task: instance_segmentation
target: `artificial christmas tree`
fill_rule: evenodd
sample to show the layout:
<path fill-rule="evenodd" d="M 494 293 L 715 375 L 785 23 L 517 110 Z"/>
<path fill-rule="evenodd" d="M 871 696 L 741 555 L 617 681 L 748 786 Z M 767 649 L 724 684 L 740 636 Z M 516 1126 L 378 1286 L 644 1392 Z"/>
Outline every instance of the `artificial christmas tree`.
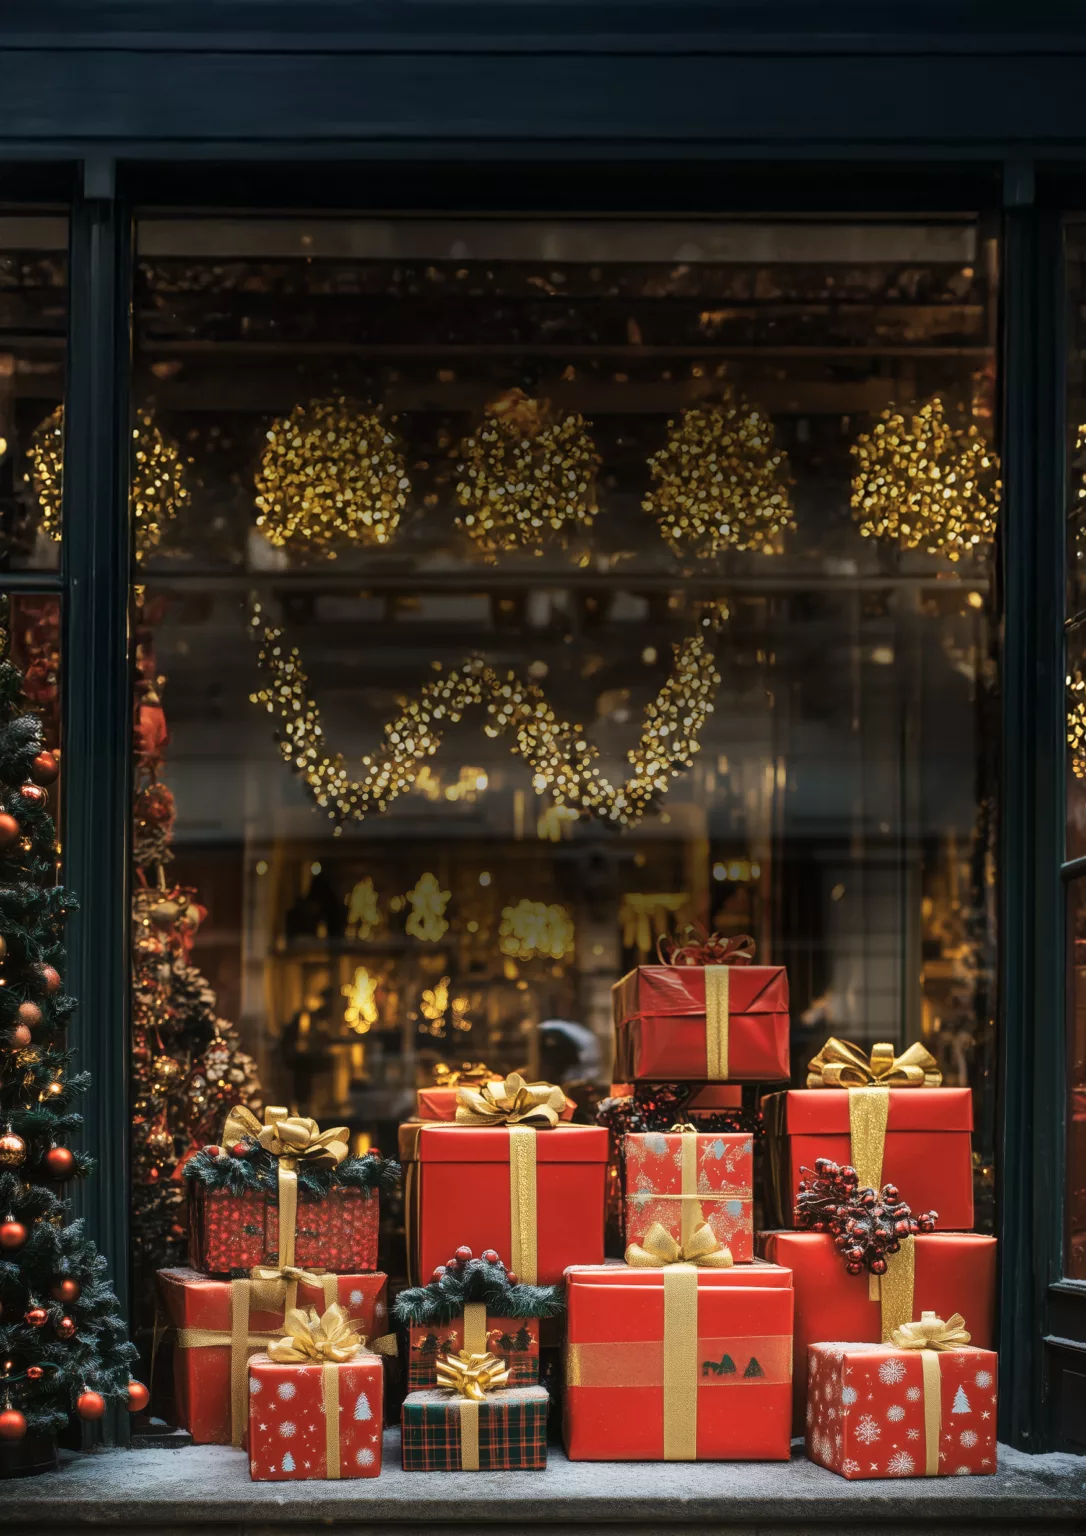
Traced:
<path fill-rule="evenodd" d="M 134 1409 L 146 1405 L 146 1389 L 130 1380 L 129 1367 L 135 1357 L 101 1258 L 79 1222 L 67 1223 L 62 1183 L 90 1171 L 90 1159 L 67 1148 L 64 1141 L 81 1122 L 71 1107 L 88 1085 L 87 1075 L 73 1074 L 64 1034 L 76 1001 L 63 992 L 63 924 L 75 901 L 58 883 L 54 826 L 47 809 L 50 787 L 58 776 L 56 757 L 44 750 L 41 721 L 23 709 L 20 674 L 10 658 L 5 610 L 0 631 L 0 1452 L 0 1475 L 19 1475 L 55 1464 L 54 1435 L 73 1418 L 100 1419 L 110 1397 Z"/>

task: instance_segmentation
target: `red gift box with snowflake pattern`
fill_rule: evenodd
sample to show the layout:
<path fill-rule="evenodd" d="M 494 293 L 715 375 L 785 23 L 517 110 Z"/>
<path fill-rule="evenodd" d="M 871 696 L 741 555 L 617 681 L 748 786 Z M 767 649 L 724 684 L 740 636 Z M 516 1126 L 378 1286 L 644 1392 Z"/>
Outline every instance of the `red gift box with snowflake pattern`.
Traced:
<path fill-rule="evenodd" d="M 700 1133 L 690 1132 L 631 1133 L 624 1138 L 626 1178 L 625 1209 L 627 1242 L 641 1244 L 652 1224 L 659 1222 L 677 1242 L 681 1243 L 685 1232 L 707 1222 L 720 1243 L 728 1247 L 735 1263 L 750 1263 L 753 1258 L 753 1226 L 752 1207 L 753 1143 L 749 1133 Z"/>
<path fill-rule="evenodd" d="M 996 1470 L 997 1355 L 992 1351 L 969 1346 L 940 1351 L 858 1343 L 817 1343 L 808 1350 L 807 1457 L 848 1479 L 993 1474 Z"/>
<path fill-rule="evenodd" d="M 207 1189 L 194 1183 L 190 1196 L 190 1263 L 212 1274 L 227 1274 L 277 1263 L 279 1238 L 277 1194 L 257 1191 L 235 1194 L 223 1189 Z M 298 1199 L 294 1264 L 301 1269 L 354 1273 L 376 1270 L 379 1217 L 379 1191 L 348 1186 L 332 1188 L 321 1200 L 300 1195 Z"/>
<path fill-rule="evenodd" d="M 256 1480 L 358 1479 L 379 1476 L 382 1462 L 383 1396 L 383 1364 L 379 1355 L 364 1352 L 345 1362 L 278 1363 L 262 1353 L 249 1361 L 249 1412 L 248 1443 L 251 1479 Z"/>

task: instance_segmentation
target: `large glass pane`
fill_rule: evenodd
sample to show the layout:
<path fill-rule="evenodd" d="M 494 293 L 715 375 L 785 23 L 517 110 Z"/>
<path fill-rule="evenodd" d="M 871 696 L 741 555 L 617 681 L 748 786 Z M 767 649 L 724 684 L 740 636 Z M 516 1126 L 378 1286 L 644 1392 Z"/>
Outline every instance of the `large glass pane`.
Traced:
<path fill-rule="evenodd" d="M 1068 1153 L 1066 1203 L 1067 1228 L 1064 1273 L 1069 1277 L 1086 1281 L 1086 880 L 1079 878 L 1068 886 L 1068 1014 L 1069 1048 Z"/>
<path fill-rule="evenodd" d="M 387 1150 L 437 1060 L 473 1059 L 561 1079 L 586 1114 L 610 1082 L 611 984 L 692 921 L 756 939 L 759 955 L 790 968 L 795 1079 L 830 1032 L 864 1043 L 926 1041 L 948 1082 L 975 1087 L 980 1228 L 992 1223 L 994 785 L 998 750 L 995 629 L 989 571 L 999 493 L 994 420 L 997 250 L 991 234 L 970 221 L 839 224 L 467 219 L 147 221 L 139 229 L 135 384 L 145 477 L 141 675 L 169 727 L 153 776 L 174 807 L 164 881 L 206 912 L 188 945 L 273 1103 L 289 1103 Z M 161 1180 L 188 1144 L 180 1108 L 162 1148 Z"/>

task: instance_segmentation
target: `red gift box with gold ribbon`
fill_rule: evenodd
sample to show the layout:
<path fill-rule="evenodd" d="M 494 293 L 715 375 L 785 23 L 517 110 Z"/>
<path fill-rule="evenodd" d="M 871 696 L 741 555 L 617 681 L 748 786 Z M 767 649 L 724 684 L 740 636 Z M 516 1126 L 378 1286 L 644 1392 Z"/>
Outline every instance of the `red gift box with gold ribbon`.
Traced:
<path fill-rule="evenodd" d="M 278 1197 L 255 1191 L 238 1194 L 195 1186 L 190 1189 L 190 1261 L 211 1273 L 223 1274 L 276 1262 L 280 1252 Z M 337 1187 L 320 1199 L 299 1198 L 297 1202 L 293 1257 L 288 1261 L 306 1269 L 316 1267 L 355 1272 L 376 1267 L 379 1224 L 379 1192 L 351 1187 Z"/>
<path fill-rule="evenodd" d="M 923 1311 L 933 1311 L 945 1319 L 959 1311 L 968 1315 L 973 1344 L 986 1349 L 992 1346 L 995 1314 L 996 1238 L 979 1234 L 939 1233 L 905 1238 L 898 1253 L 890 1256 L 886 1276 L 849 1275 L 832 1236 L 826 1233 L 781 1231 L 760 1234 L 760 1245 L 767 1259 L 791 1269 L 795 1299 L 794 1337 L 796 1362 L 804 1362 L 809 1344 L 839 1340 L 877 1343 L 888 1340 L 893 1330 L 919 1317 Z M 796 1434 L 803 1432 L 806 1408 L 806 1376 L 800 1368 L 794 1378 L 793 1426 Z"/>
<path fill-rule="evenodd" d="M 570 1269 L 567 1274 L 567 1333 L 563 1424 L 566 1451 L 571 1460 L 787 1460 L 790 1452 L 792 1294 L 788 1270 L 767 1264 L 711 1270 L 680 1263 L 653 1269 L 613 1265 Z"/>
<path fill-rule="evenodd" d="M 681 1245 L 705 1221 L 736 1263 L 750 1263 L 753 1257 L 752 1185 L 753 1173 L 753 1140 L 747 1132 L 705 1133 L 680 1128 L 667 1132 L 629 1133 L 625 1138 L 625 1229 L 627 1242 L 641 1243 L 656 1221 Z"/>
<path fill-rule="evenodd" d="M 612 987 L 615 1040 L 615 1081 L 725 1081 L 777 1082 L 789 1078 L 789 999 L 787 974 L 783 966 L 729 964 L 701 966 L 675 965 L 638 966 Z"/>

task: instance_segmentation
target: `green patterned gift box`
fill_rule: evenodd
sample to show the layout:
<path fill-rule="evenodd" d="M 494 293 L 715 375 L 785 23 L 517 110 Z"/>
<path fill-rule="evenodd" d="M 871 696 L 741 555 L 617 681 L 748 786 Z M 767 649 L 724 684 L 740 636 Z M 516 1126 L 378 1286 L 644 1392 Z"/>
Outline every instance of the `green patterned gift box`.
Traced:
<path fill-rule="evenodd" d="M 514 1470 L 546 1468 L 547 1456 L 548 1391 L 540 1385 L 501 1389 L 486 1396 L 485 1400 L 477 1403 L 444 1388 L 413 1392 L 405 1398 L 402 1413 L 402 1454 L 404 1471 Z"/>

